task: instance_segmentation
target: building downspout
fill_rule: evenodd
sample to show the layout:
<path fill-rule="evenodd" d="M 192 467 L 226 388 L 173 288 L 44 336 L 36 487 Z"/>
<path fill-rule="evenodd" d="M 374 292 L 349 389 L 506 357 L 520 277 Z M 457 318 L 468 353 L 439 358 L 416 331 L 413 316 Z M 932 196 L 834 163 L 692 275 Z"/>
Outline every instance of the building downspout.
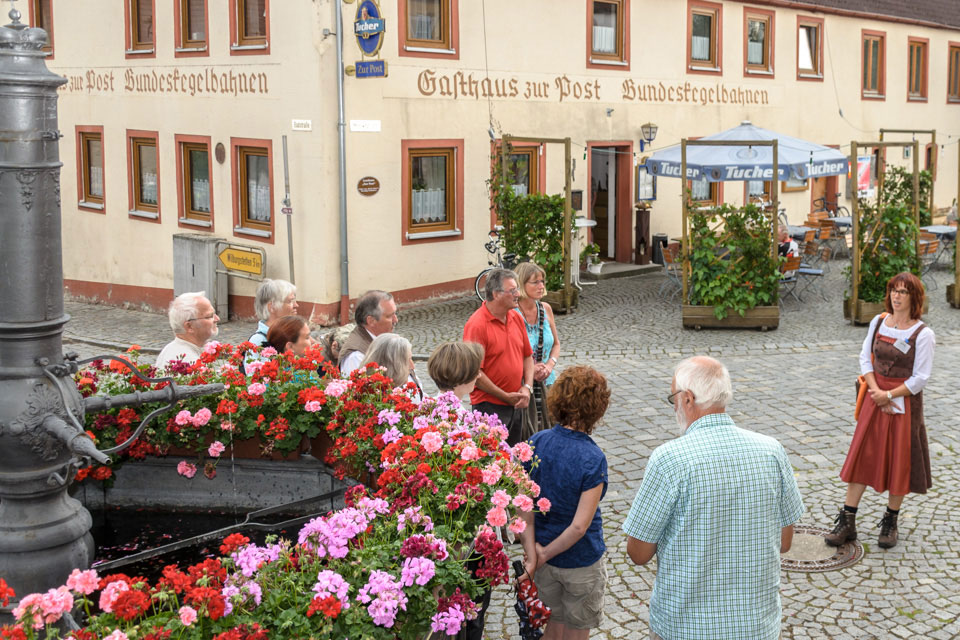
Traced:
<path fill-rule="evenodd" d="M 347 221 L 346 184 L 345 112 L 344 105 L 344 72 L 342 48 L 343 44 L 342 30 L 343 26 L 341 0 L 334 0 L 336 11 L 337 84 L 339 114 L 338 119 L 339 173 L 339 205 L 340 239 L 340 268 L 341 282 L 340 289 L 341 293 L 340 302 L 340 325 L 346 324 L 349 320 L 349 309 L 350 301 Z"/>

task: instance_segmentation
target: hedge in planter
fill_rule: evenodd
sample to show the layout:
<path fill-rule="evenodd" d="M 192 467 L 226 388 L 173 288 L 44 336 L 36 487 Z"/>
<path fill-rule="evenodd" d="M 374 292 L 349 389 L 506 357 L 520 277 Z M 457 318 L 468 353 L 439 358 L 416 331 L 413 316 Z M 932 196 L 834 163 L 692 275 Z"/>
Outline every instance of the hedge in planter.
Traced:
<path fill-rule="evenodd" d="M 742 317 L 754 307 L 777 305 L 778 299 L 780 258 L 774 256 L 772 250 L 771 221 L 762 209 L 751 203 L 739 208 L 727 204 L 718 207 L 706 208 L 690 208 L 690 274 L 688 296 L 690 305 L 711 306 L 717 319 L 722 319 L 732 312 Z"/>
<path fill-rule="evenodd" d="M 860 223 L 858 227 L 858 238 L 860 254 L 860 280 L 857 297 L 865 303 L 883 303 L 888 279 L 899 273 L 908 271 L 920 277 L 920 263 L 916 251 L 916 238 L 918 229 L 912 213 L 911 195 L 905 199 L 893 200 L 885 196 L 883 202 L 874 204 L 860 200 Z M 846 275 L 851 278 L 851 267 L 846 267 Z"/>

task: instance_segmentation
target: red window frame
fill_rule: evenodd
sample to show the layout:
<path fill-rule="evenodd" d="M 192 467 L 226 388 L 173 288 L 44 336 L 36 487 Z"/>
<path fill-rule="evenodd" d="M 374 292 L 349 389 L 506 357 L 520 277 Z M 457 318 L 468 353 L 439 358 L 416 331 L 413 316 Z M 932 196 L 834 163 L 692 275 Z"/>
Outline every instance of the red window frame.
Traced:
<path fill-rule="evenodd" d="M 948 104 L 960 104 L 960 42 L 952 41 L 948 41 L 947 82 L 946 91 Z M 951 94 L 951 88 L 955 91 Z"/>
<path fill-rule="evenodd" d="M 816 52 L 815 69 L 811 70 L 802 69 L 799 65 L 799 53 L 797 50 L 797 60 L 796 79 L 800 81 L 806 81 L 823 82 L 823 48 L 825 33 L 824 19 L 816 17 L 803 15 L 797 15 L 797 22 L 796 32 L 797 44 L 797 49 L 799 49 L 799 44 L 801 28 L 805 26 L 813 26 L 817 28 L 818 36 L 816 46 Z"/>
<path fill-rule="evenodd" d="M 427 58 L 450 60 L 460 60 L 459 13 L 459 0 L 442 0 L 448 3 L 447 8 L 450 32 L 448 36 L 449 42 L 449 50 L 438 46 L 432 51 L 433 47 L 425 46 L 419 41 L 413 41 L 408 35 L 407 4 L 408 0 L 398 0 L 398 54 L 402 57 Z"/>
<path fill-rule="evenodd" d="M 775 12 L 751 7 L 743 7 L 743 77 L 774 79 L 775 75 Z M 766 60 L 766 65 L 752 65 L 748 63 L 748 44 L 749 22 L 752 18 L 767 22 L 767 29 L 764 56 Z"/>
<path fill-rule="evenodd" d="M 722 60 L 723 56 L 722 35 L 722 22 L 723 4 L 704 0 L 688 0 L 687 11 L 686 44 L 686 72 L 692 74 L 722 75 Z M 706 67 L 703 61 L 693 61 L 692 56 L 692 29 L 694 13 L 708 13 L 714 14 L 712 31 L 713 37 L 713 67 Z"/>
<path fill-rule="evenodd" d="M 126 143 L 128 190 L 128 217 L 135 220 L 157 223 L 161 223 L 161 203 L 160 152 L 157 131 L 126 129 Z M 139 169 L 139 159 L 136 155 L 139 147 L 145 143 L 151 143 L 155 150 L 155 155 L 157 174 L 157 205 L 146 205 L 142 203 L 142 199 Z"/>
<path fill-rule="evenodd" d="M 907 60 L 908 64 L 907 83 L 907 102 L 928 102 L 929 56 L 929 38 L 908 37 L 908 53 Z M 920 66 L 919 93 L 911 93 L 914 84 L 914 65 L 912 64 L 913 58 L 914 46 L 920 51 L 922 57 Z"/>
<path fill-rule="evenodd" d="M 209 57 L 210 40 L 208 0 L 199 0 L 203 5 L 205 36 L 202 46 L 197 46 L 190 43 L 199 41 L 184 41 L 184 31 L 187 21 L 184 15 L 184 10 L 190 0 L 173 0 L 174 6 L 174 29 L 175 47 L 174 54 L 175 58 L 194 57 Z"/>
<path fill-rule="evenodd" d="M 860 61 L 861 98 L 864 100 L 875 100 L 884 101 L 886 97 L 886 85 L 885 81 L 886 67 L 886 57 L 885 53 L 886 45 L 886 32 L 862 29 L 861 34 Z M 875 39 L 879 41 L 878 52 L 878 65 L 877 84 L 876 91 L 867 88 L 864 83 L 864 75 L 867 71 L 867 62 L 864 50 L 866 42 Z"/>
<path fill-rule="evenodd" d="M 215 208 L 213 176 L 213 156 L 211 152 L 212 140 L 210 136 L 204 136 L 181 134 L 175 134 L 174 139 L 176 151 L 177 198 L 178 208 L 178 226 L 187 229 L 213 232 L 215 228 Z M 184 152 L 187 145 L 205 147 L 208 155 L 208 161 L 210 185 L 210 212 L 204 217 L 191 217 L 187 207 L 187 194 L 186 167 L 184 161 Z"/>
<path fill-rule="evenodd" d="M 30 0 L 29 9 L 29 24 L 34 27 L 45 28 L 48 34 L 49 45 L 43 47 L 43 51 L 48 52 L 47 60 L 54 60 L 54 35 L 53 6 L 53 0 Z M 49 28 L 44 27 L 43 25 L 38 23 L 38 14 L 41 8 L 41 3 L 48 16 Z"/>
<path fill-rule="evenodd" d="M 78 125 L 75 128 L 76 136 L 77 183 L 78 189 L 78 208 L 102 214 L 106 213 L 106 183 L 105 160 L 104 129 L 102 125 Z M 87 198 L 87 184 L 88 180 L 87 167 L 85 162 L 86 152 L 84 145 L 86 138 L 94 135 L 98 136 L 101 144 L 101 156 L 103 176 L 102 181 L 103 195 L 99 202 Z"/>
<path fill-rule="evenodd" d="M 630 27 L 631 23 L 630 12 L 630 0 L 615 0 L 619 4 L 620 16 L 617 23 L 623 28 L 617 35 L 620 56 L 599 54 L 593 52 L 593 33 L 592 26 L 595 0 L 590 0 L 587 4 L 586 31 L 586 67 L 596 69 L 610 69 L 630 71 Z"/>
<path fill-rule="evenodd" d="M 276 197 L 272 148 L 272 140 L 267 139 L 235 138 L 231 137 L 231 183 L 233 203 L 233 236 L 246 238 L 269 244 L 274 244 L 276 221 Z M 244 227 L 242 223 L 241 199 L 246 197 L 241 193 L 240 176 L 245 173 L 240 166 L 240 151 L 251 148 L 266 150 L 268 161 L 268 178 L 270 189 L 270 222 L 269 229 L 257 229 L 253 227 Z M 248 231 L 258 230 L 269 234 L 268 238 Z"/>
<path fill-rule="evenodd" d="M 245 43 L 240 33 L 240 4 L 247 0 L 229 0 L 230 55 L 269 55 L 271 48 L 271 19 L 270 0 L 265 0 L 265 35 L 261 46 L 258 37 L 256 43 Z"/>
<path fill-rule="evenodd" d="M 157 38 L 156 35 L 156 22 L 157 16 L 155 0 L 150 0 L 151 4 L 153 31 L 153 41 L 149 43 L 134 42 L 133 27 L 132 3 L 138 2 L 140 0 L 123 0 L 124 9 L 125 35 L 125 59 L 152 58 L 156 57 Z"/>
<path fill-rule="evenodd" d="M 402 139 L 401 144 L 401 246 L 437 242 L 461 241 L 465 238 L 464 218 L 464 139 Z M 411 205 L 409 196 L 412 188 L 412 179 L 410 165 L 410 152 L 422 149 L 452 149 L 454 153 L 454 171 L 453 182 L 456 193 L 454 199 L 454 229 L 459 230 L 460 234 L 429 238 L 408 238 L 408 233 L 417 233 L 410 230 Z"/>

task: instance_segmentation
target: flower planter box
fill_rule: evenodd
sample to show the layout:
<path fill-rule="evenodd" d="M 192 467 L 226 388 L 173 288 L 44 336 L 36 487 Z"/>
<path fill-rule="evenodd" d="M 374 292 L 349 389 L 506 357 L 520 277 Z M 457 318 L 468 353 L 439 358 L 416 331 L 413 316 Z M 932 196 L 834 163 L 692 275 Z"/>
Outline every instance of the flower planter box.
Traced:
<path fill-rule="evenodd" d="M 959 296 L 960 290 L 953 284 L 948 284 L 946 291 L 946 298 L 948 303 L 954 308 L 960 308 L 960 294 Z"/>
<path fill-rule="evenodd" d="M 302 452 L 310 451 L 310 441 L 305 439 L 298 448 L 290 452 L 272 452 L 266 455 L 262 454 L 262 440 L 258 437 L 234 441 L 232 444 L 232 456 L 237 459 L 298 460 Z M 189 458 L 194 458 L 202 453 L 206 458 L 206 451 L 197 452 L 182 447 L 170 446 L 164 454 L 169 457 L 174 456 Z M 231 455 L 231 446 L 230 442 L 224 442 L 226 449 L 221 457 L 229 459 Z M 205 447 L 209 446 L 214 440 L 212 435 L 205 438 Z"/>
<path fill-rule="evenodd" d="M 550 291 L 543 297 L 543 301 L 550 304 L 555 313 L 565 314 L 576 309 L 579 303 L 579 290 L 574 288 L 571 297 L 571 306 L 568 308 L 563 305 L 563 291 Z"/>
<path fill-rule="evenodd" d="M 854 325 L 868 325 L 874 317 L 885 311 L 885 306 L 884 302 L 876 303 L 867 302 L 859 299 L 858 298 L 855 311 L 851 312 L 850 298 L 846 298 L 843 304 L 844 318 L 852 321 Z M 924 301 L 923 314 L 929 313 L 929 297 Z"/>
<path fill-rule="evenodd" d="M 760 306 L 747 310 L 743 316 L 731 311 L 724 319 L 717 319 L 714 313 L 714 306 L 696 305 L 682 305 L 682 327 L 699 330 L 703 328 L 757 328 L 762 330 L 775 329 L 779 326 L 779 306 Z"/>

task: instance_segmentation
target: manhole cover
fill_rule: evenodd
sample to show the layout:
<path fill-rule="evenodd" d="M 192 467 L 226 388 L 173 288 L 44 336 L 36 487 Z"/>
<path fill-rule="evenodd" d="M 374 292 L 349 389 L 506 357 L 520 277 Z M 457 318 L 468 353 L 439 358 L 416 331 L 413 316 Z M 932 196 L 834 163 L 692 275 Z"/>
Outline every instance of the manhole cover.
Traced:
<path fill-rule="evenodd" d="M 808 572 L 822 572 L 840 569 L 851 566 L 859 561 L 864 556 L 864 550 L 859 541 L 849 542 L 839 547 L 828 546 L 824 538 L 831 530 L 817 527 L 796 526 L 790 551 L 781 556 L 781 564 L 782 568 L 789 571 Z"/>

